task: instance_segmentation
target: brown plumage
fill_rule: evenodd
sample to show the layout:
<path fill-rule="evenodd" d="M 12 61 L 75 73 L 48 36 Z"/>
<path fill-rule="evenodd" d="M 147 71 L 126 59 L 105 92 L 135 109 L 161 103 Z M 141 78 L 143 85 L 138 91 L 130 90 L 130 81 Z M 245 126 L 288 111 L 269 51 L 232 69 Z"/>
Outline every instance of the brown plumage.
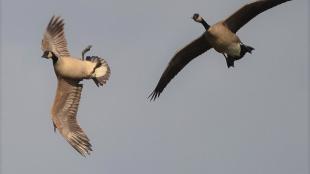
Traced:
<path fill-rule="evenodd" d="M 204 35 L 201 35 L 200 37 L 193 41 L 175 54 L 173 58 L 170 61 L 167 67 L 163 73 L 154 91 L 150 94 L 151 100 L 155 100 L 156 98 L 160 96 L 161 93 L 166 86 L 174 77 L 180 71 L 193 59 L 198 56 L 205 52 L 209 49 L 211 48 L 210 45 L 204 37 Z"/>
<path fill-rule="evenodd" d="M 86 57 L 86 60 L 81 60 L 71 57 L 67 48 L 67 44 L 64 33 L 64 24 L 62 19 L 53 16 L 48 25 L 43 37 L 41 48 L 43 52 L 43 58 L 52 59 L 55 73 L 58 81 L 55 99 L 52 107 L 51 114 L 54 127 L 54 130 L 58 129 L 60 133 L 72 147 L 84 156 L 92 151 L 91 145 L 87 136 L 81 128 L 76 118 L 83 85 L 79 83 L 84 79 L 93 79 L 96 85 L 101 86 L 106 83 L 110 76 L 110 68 L 105 60 L 97 56 L 92 56 L 92 59 Z M 83 56 L 86 51 L 83 51 Z"/>
<path fill-rule="evenodd" d="M 77 113 L 83 85 L 78 83 L 79 82 L 75 80 L 65 79 L 58 76 L 58 83 L 55 97 L 51 112 L 52 116 L 52 120 L 54 124 L 54 128 L 58 128 L 58 129 L 61 134 L 73 148 L 77 150 L 80 154 L 84 156 L 92 151 L 91 145 L 87 136 L 81 128 L 77 121 L 76 117 Z"/>
<path fill-rule="evenodd" d="M 245 5 L 226 19 L 225 18 L 224 22 L 231 31 L 235 33 L 242 27 L 252 19 L 259 14 L 273 7 L 291 0 L 261 0 L 251 3 Z"/>
<path fill-rule="evenodd" d="M 51 51 L 55 54 L 57 54 L 57 56 L 66 57 L 70 56 L 69 52 L 67 48 L 67 42 L 64 35 L 64 26 L 63 19 L 60 19 L 59 15 L 58 17 L 53 16 L 49 22 L 43 37 L 42 42 L 41 48 L 43 52 L 47 51 Z"/>
<path fill-rule="evenodd" d="M 291 0 L 258 0 L 258 1 L 247 4 L 223 21 L 221 21 L 211 26 L 198 14 L 194 14 L 193 17 L 194 20 L 202 24 L 206 30 L 203 35 L 198 38 L 186 46 L 176 53 L 170 61 L 167 67 L 163 73 L 157 85 L 153 91 L 149 96 L 150 100 L 154 100 L 159 97 L 163 90 L 176 74 L 182 70 L 191 60 L 197 57 L 211 48 L 213 48 L 218 52 L 224 55 L 228 67 L 234 67 L 234 61 L 241 59 L 247 53 L 251 53 L 254 48 L 250 46 L 244 45 L 239 38 L 235 33 L 243 26 L 257 15 L 277 5 L 278 5 Z"/>

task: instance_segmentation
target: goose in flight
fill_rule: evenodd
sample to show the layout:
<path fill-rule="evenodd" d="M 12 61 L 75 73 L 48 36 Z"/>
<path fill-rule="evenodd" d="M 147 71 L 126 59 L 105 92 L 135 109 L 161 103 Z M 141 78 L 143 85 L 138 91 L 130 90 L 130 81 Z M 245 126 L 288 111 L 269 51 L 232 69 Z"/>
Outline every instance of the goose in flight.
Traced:
<path fill-rule="evenodd" d="M 228 68 L 234 67 L 234 61 L 241 59 L 247 53 L 251 53 L 254 48 L 250 46 L 243 44 L 239 38 L 236 33 L 239 29 L 256 16 L 261 13 L 273 7 L 291 0 L 259 0 L 245 5 L 226 19 L 215 24 L 211 26 L 197 13 L 192 16 L 193 20 L 197 22 L 202 24 L 206 31 L 199 37 L 186 46 L 176 53 L 170 61 L 153 92 L 149 96 L 150 100 L 154 100 L 159 97 L 162 92 L 167 85 L 174 77 L 179 72 L 193 59 L 197 57 L 205 52 L 210 49 L 213 48 L 218 52 L 224 55 Z"/>
<path fill-rule="evenodd" d="M 58 81 L 55 99 L 51 110 L 51 114 L 54 127 L 54 131 L 58 130 L 68 143 L 83 156 L 89 155 L 92 150 L 91 145 L 87 136 L 81 128 L 77 121 L 76 117 L 83 86 L 80 82 L 84 79 L 92 79 L 98 87 L 104 85 L 110 76 L 110 68 L 105 60 L 96 56 L 87 56 L 84 61 L 84 54 L 89 51 L 91 46 L 88 46 L 82 53 L 82 59 L 78 59 L 70 56 L 67 46 L 67 44 L 64 33 L 64 23 L 62 18 L 53 16 L 50 21 L 43 36 L 41 47 L 43 53 L 42 57 L 48 59 L 52 60 L 55 73 Z"/>

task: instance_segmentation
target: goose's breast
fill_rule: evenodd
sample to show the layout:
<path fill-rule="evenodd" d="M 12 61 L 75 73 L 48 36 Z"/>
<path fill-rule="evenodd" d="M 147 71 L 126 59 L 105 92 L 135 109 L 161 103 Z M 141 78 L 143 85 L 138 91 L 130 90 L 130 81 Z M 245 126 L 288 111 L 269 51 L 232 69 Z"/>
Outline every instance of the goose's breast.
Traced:
<path fill-rule="evenodd" d="M 89 77 L 89 76 L 92 72 L 92 71 L 95 66 L 93 62 L 79 60 L 79 59 L 65 57 L 60 59 L 59 60 L 54 66 L 55 70 L 58 74 L 59 74 L 64 77 L 76 79 L 83 79 Z"/>
<path fill-rule="evenodd" d="M 234 34 L 221 23 L 218 23 L 211 27 L 210 28 L 208 31 L 207 38 L 210 43 L 214 49 L 218 52 L 222 53 L 226 53 L 230 55 L 239 55 L 240 51 L 240 40 L 237 35 Z"/>

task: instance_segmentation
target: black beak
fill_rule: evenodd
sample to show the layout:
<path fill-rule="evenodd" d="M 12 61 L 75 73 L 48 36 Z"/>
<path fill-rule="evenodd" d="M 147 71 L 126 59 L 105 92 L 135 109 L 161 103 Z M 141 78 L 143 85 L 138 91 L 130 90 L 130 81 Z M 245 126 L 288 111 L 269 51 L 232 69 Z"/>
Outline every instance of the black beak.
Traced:
<path fill-rule="evenodd" d="M 200 14 L 196 13 L 192 16 L 192 20 L 193 18 L 194 20 L 198 18 L 200 16 L 198 15 Z"/>
<path fill-rule="evenodd" d="M 42 56 L 40 57 L 42 58 L 46 58 L 47 60 L 48 54 L 47 56 L 48 52 L 44 52 Z"/>

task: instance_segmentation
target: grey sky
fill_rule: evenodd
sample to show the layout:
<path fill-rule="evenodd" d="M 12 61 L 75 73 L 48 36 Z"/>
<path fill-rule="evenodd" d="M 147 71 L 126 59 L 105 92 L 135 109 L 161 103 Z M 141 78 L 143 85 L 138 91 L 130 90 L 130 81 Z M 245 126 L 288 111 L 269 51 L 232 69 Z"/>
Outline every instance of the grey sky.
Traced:
<path fill-rule="evenodd" d="M 260 15 L 240 30 L 238 34 L 243 42 L 254 47 L 255 51 L 236 63 L 235 69 L 227 69 L 224 57 L 212 50 L 194 60 L 174 78 L 157 101 L 149 103 L 146 98 L 154 88 L 168 62 L 175 52 L 200 35 L 205 29 L 191 19 L 193 13 L 198 12 L 211 24 L 225 18 L 250 0 L 193 0 L 187 1 L 169 0 L 145 1 L 141 0 L 123 1 L 89 1 L 83 0 L 69 1 L 57 0 L 53 1 L 31 0 L 26 1 L 2 0 L 1 5 L 1 168 L 1 174 L 34 173 L 54 174 L 58 173 L 159 174 L 220 174 L 225 173 L 248 174 L 305 174 L 309 173 L 309 68 L 309 0 L 297 0 L 283 4 Z M 104 57 L 108 62 L 112 71 L 110 80 L 104 88 L 97 88 L 92 81 L 84 81 L 84 87 L 78 115 L 79 122 L 91 140 L 95 151 L 88 157 L 83 159 L 59 134 L 53 132 L 50 110 L 56 90 L 56 81 L 51 62 L 41 58 L 40 42 L 47 23 L 54 14 L 63 16 L 66 24 L 65 29 L 69 50 L 72 55 L 79 56 L 83 48 L 89 44 L 93 44 L 92 54 Z"/>

